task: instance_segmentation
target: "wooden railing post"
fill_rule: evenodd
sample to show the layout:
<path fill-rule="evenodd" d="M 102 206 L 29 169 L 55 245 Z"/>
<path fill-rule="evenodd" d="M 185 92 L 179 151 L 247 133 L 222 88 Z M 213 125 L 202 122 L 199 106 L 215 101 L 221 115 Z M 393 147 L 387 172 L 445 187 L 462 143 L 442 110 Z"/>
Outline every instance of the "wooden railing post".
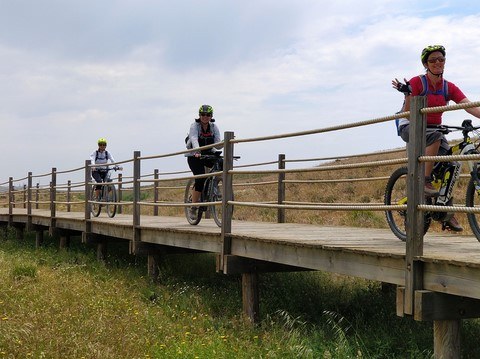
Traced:
<path fill-rule="evenodd" d="M 67 212 L 70 212 L 71 210 L 71 203 L 70 205 L 71 197 L 71 180 L 68 180 L 67 183 L 67 192 L 66 196 L 67 206 Z"/>
<path fill-rule="evenodd" d="M 419 162 L 418 158 L 425 154 L 425 136 L 426 120 L 425 115 L 421 114 L 420 110 L 425 107 L 426 103 L 425 97 L 416 96 L 412 100 L 410 110 L 410 122 L 408 152 L 407 197 L 407 221 L 406 232 L 407 236 L 406 245 L 405 282 L 404 313 L 410 315 L 414 315 L 414 296 L 416 290 L 422 289 L 423 283 L 423 273 L 422 262 L 415 259 L 423 255 L 424 217 L 424 212 L 418 210 L 418 205 L 425 202 L 424 194 L 425 176 L 424 163 Z"/>
<path fill-rule="evenodd" d="M 118 196 L 117 201 L 120 203 L 122 202 L 123 196 L 123 189 L 122 182 L 123 178 L 122 173 L 119 173 L 118 176 Z M 119 204 L 117 207 L 117 211 L 120 215 L 121 214 L 123 209 L 121 204 Z"/>
<path fill-rule="evenodd" d="M 13 177 L 9 177 L 9 189 L 8 198 L 9 218 L 9 225 L 10 227 L 13 223 L 13 208 L 14 196 L 13 192 L 14 190 L 13 181 Z"/>
<path fill-rule="evenodd" d="M 32 198 L 32 172 L 28 172 L 27 187 L 27 231 L 30 231 L 32 226 L 32 202 L 31 204 Z"/>
<path fill-rule="evenodd" d="M 228 202 L 233 200 L 233 175 L 228 172 L 233 169 L 233 165 L 234 147 L 231 141 L 234 137 L 234 132 L 224 132 L 224 149 L 223 151 L 224 155 L 222 181 L 223 183 L 222 204 L 222 216 L 221 237 L 223 245 L 220 261 L 220 269 L 224 269 L 224 256 L 231 253 L 231 237 L 232 219 L 233 207 Z"/>
<path fill-rule="evenodd" d="M 92 188 L 89 184 L 91 180 L 91 160 L 86 160 L 85 163 L 84 187 L 85 198 L 84 201 L 84 210 L 85 226 L 85 230 L 82 234 L 82 243 L 86 243 L 90 236 L 91 230 L 91 214 L 89 201 L 91 197 Z"/>
<path fill-rule="evenodd" d="M 277 203 L 280 205 L 284 204 L 285 198 L 285 173 L 281 171 L 278 175 L 278 199 Z M 285 209 L 283 208 L 278 208 L 277 215 L 277 222 L 280 223 L 285 223 Z M 278 169 L 285 169 L 285 154 L 279 154 L 278 159 Z"/>
<path fill-rule="evenodd" d="M 23 186 L 23 207 L 24 209 L 27 208 L 27 186 L 25 183 Z"/>
<path fill-rule="evenodd" d="M 140 235 L 141 235 L 140 226 L 140 204 L 139 206 L 140 198 L 140 179 L 141 167 L 139 156 L 140 158 L 140 151 L 134 151 L 133 172 L 133 210 L 132 208 L 133 216 L 133 240 L 131 243 L 130 253 L 136 254 L 141 240 Z"/>
<path fill-rule="evenodd" d="M 36 186 L 35 197 L 35 209 L 38 209 L 39 207 L 39 188 L 40 184 L 37 182 Z"/>
<path fill-rule="evenodd" d="M 154 195 L 154 200 L 153 198 L 154 203 L 157 203 L 158 201 L 158 183 L 157 181 L 159 177 L 159 171 L 160 170 L 156 169 L 154 171 L 154 191 L 153 189 Z M 153 214 L 154 216 L 158 216 L 158 206 L 154 206 L 153 210 Z"/>
<path fill-rule="evenodd" d="M 56 198 L 56 167 L 52 168 L 51 176 L 50 189 L 50 222 L 49 235 L 53 235 L 55 230 L 56 224 L 56 202 L 55 204 Z"/>

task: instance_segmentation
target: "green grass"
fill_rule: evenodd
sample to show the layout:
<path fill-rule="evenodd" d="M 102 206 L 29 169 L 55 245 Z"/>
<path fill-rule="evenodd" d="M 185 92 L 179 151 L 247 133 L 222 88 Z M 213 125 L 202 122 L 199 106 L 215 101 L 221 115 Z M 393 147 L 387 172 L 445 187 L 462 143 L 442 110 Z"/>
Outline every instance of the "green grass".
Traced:
<path fill-rule="evenodd" d="M 261 323 L 254 327 L 242 317 L 241 288 L 240 277 L 215 273 L 215 256 L 207 254 L 168 256 L 162 263 L 159 283 L 154 283 L 146 276 L 146 258 L 129 256 L 126 244 L 108 246 L 111 251 L 106 262 L 97 262 L 94 250 L 73 239 L 70 250 L 58 250 L 58 240 L 47 238 L 44 247 L 35 250 L 33 237 L 29 236 L 24 240 L 16 240 L 11 233 L 3 233 L 0 246 L 0 358 L 290 358 L 431 358 L 433 344 L 431 323 L 419 323 L 409 319 L 395 317 L 395 290 L 383 291 L 379 283 L 316 272 L 264 274 L 260 276 Z M 463 339 L 465 359 L 480 357 L 480 350 L 477 345 L 480 329 L 478 321 L 464 321 Z"/>

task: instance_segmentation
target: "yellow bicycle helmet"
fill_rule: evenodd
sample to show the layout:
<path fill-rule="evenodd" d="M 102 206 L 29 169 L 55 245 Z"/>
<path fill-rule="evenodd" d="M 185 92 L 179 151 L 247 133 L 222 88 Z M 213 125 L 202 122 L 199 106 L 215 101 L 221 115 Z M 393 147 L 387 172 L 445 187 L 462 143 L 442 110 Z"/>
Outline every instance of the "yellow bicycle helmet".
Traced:
<path fill-rule="evenodd" d="M 106 145 L 107 143 L 107 142 L 106 138 L 99 138 L 97 142 L 98 145 Z"/>
<path fill-rule="evenodd" d="M 428 46 L 422 50 L 421 57 L 422 64 L 426 64 L 428 59 L 429 55 L 434 52 L 437 51 L 441 52 L 444 55 L 442 56 L 446 56 L 446 51 L 444 46 L 440 45 L 430 45 Z"/>

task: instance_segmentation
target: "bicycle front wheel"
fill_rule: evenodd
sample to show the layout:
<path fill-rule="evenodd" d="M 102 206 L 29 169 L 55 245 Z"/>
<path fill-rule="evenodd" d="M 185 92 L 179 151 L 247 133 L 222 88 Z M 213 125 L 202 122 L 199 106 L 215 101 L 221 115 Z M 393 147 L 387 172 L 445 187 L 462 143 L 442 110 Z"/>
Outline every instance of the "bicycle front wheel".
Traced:
<path fill-rule="evenodd" d="M 472 177 L 471 177 L 467 187 L 466 196 L 466 206 L 471 207 L 480 208 L 480 191 L 477 190 L 475 184 L 476 180 Z M 471 229 L 478 241 L 480 241 L 480 228 L 479 224 L 480 218 L 480 213 L 467 213 L 468 221 Z M 477 169 L 477 179 L 480 174 Z"/>
<path fill-rule="evenodd" d="M 189 224 L 193 225 L 197 225 L 200 221 L 202 216 L 202 211 L 197 207 L 196 209 L 196 215 L 193 215 L 195 212 L 192 208 L 192 206 L 186 206 L 185 209 L 185 215 Z M 194 185 L 195 181 L 194 179 L 190 179 L 187 184 L 185 190 L 184 199 L 184 203 L 192 203 L 192 193 L 194 189 Z"/>
<path fill-rule="evenodd" d="M 94 217 L 98 217 L 101 211 L 101 205 L 97 203 L 90 203 L 90 209 L 91 213 Z M 97 186 L 93 185 L 91 189 L 90 196 L 90 201 L 98 201 L 98 199 L 96 196 L 95 187 Z"/>
<path fill-rule="evenodd" d="M 384 200 L 384 205 L 400 205 L 407 204 L 407 167 L 401 167 L 392 173 L 387 183 L 385 191 Z M 396 237 L 405 242 L 407 237 L 406 232 L 407 210 L 387 210 L 385 213 L 387 222 L 390 228 Z M 424 233 L 428 232 L 431 222 L 431 217 L 430 213 L 425 213 L 424 222 Z"/>
<path fill-rule="evenodd" d="M 109 217 L 112 218 L 115 216 L 117 208 L 116 202 L 117 200 L 117 196 L 116 189 L 114 185 L 107 185 L 105 190 L 106 206 L 106 210 Z"/>
<path fill-rule="evenodd" d="M 212 181 L 210 181 L 210 189 L 209 187 L 210 201 L 215 202 L 219 201 L 220 203 L 222 200 L 223 186 L 223 182 L 221 177 L 214 177 Z M 210 206 L 210 211 L 217 226 L 221 227 L 222 223 L 222 203 Z"/>

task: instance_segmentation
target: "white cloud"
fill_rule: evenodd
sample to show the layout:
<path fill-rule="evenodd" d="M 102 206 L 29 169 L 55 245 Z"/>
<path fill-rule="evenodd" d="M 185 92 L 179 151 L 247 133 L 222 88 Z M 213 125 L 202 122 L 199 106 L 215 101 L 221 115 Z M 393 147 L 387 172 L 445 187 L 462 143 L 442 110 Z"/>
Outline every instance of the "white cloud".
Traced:
<path fill-rule="evenodd" d="M 7 86 L 0 87 L 0 124 L 5 134 L 0 149 L 4 154 L 4 176 L 22 177 L 29 170 L 45 172 L 52 166 L 65 169 L 80 166 L 92 150 L 98 137 L 108 137 L 110 149 L 118 160 L 130 158 L 134 149 L 148 155 L 182 150 L 184 136 L 201 103 L 214 105 L 218 125 L 222 131 L 231 130 L 240 138 L 308 130 L 388 115 L 398 110 L 403 98 L 389 87 L 391 78 L 411 77 L 423 71 L 418 55 L 425 44 L 442 43 L 447 47 L 448 57 L 446 77 L 458 84 L 472 101 L 480 97 L 475 81 L 480 70 L 476 64 L 480 49 L 480 11 L 461 14 L 461 6 L 468 7 L 469 3 L 457 2 L 374 1 L 370 2 L 346 1 L 331 2 L 307 0 L 297 1 L 207 1 L 200 3 L 183 0 L 159 6 L 155 1 L 116 1 L 108 6 L 92 1 L 65 4 L 54 0 L 26 6 L 24 1 L 6 2 L 0 0 L 0 81 Z M 337 154 L 359 153 L 401 146 L 403 142 L 394 134 L 393 123 L 310 137 L 305 139 L 259 144 L 238 146 L 246 163 L 275 159 L 280 149 L 295 158 L 331 156 L 333 147 Z M 176 158 L 167 165 L 186 169 L 185 160 Z M 458 116 L 448 114 L 447 121 Z M 344 141 L 345 136 L 357 139 Z"/>

